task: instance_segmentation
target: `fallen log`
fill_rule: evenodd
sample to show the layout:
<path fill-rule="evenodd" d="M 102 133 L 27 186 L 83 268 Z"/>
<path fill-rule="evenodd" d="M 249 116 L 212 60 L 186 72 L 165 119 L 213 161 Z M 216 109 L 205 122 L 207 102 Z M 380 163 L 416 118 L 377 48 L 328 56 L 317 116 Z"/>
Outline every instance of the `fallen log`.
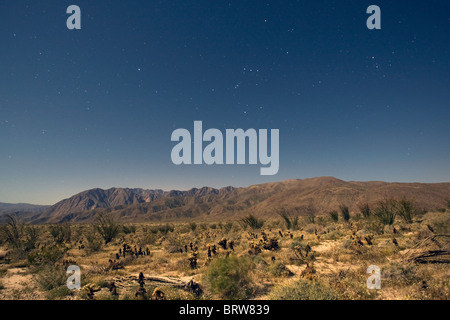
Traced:
<path fill-rule="evenodd" d="M 450 263 L 450 251 L 446 250 L 428 250 L 426 251 L 421 253 L 417 255 L 410 258 L 410 261 L 418 263 Z"/>

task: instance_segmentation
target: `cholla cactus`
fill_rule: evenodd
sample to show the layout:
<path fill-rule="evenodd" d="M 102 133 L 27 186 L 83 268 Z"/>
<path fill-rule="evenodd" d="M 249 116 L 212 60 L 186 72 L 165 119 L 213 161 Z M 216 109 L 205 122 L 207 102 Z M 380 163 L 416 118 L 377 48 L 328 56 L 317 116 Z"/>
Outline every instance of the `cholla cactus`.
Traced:
<path fill-rule="evenodd" d="M 269 240 L 264 241 L 263 248 L 266 250 L 271 250 L 275 251 L 280 249 L 278 242 L 278 239 L 275 237 L 273 237 Z"/>
<path fill-rule="evenodd" d="M 116 286 L 114 281 L 109 283 L 108 283 L 107 287 L 109 291 L 110 291 L 113 296 L 118 296 L 117 290 L 117 286 Z"/>
<path fill-rule="evenodd" d="M 191 257 L 187 259 L 189 260 L 191 269 L 193 269 L 197 268 L 197 256 L 199 254 L 195 251 L 194 251 L 191 256 Z"/>
<path fill-rule="evenodd" d="M 225 250 L 227 250 L 227 240 L 226 238 L 222 238 L 221 241 L 218 242 L 219 247 L 220 246 Z"/>
<path fill-rule="evenodd" d="M 302 271 L 301 276 L 309 280 L 313 280 L 315 276 L 316 272 L 316 270 L 313 266 L 311 263 L 311 265 L 307 263 L 307 264 L 306 268 Z"/>
<path fill-rule="evenodd" d="M 248 251 L 249 254 L 252 255 L 256 255 L 260 253 L 261 253 L 261 251 L 260 244 L 258 243 L 253 242 L 255 241 L 251 241 L 250 244 L 250 249 Z"/>
<path fill-rule="evenodd" d="M 140 286 L 138 290 L 136 291 L 135 296 L 136 297 L 140 296 L 141 297 L 144 299 L 146 298 L 147 291 L 146 290 L 143 286 Z"/>
<path fill-rule="evenodd" d="M 87 284 L 80 290 L 84 293 L 85 293 L 89 300 L 93 300 L 95 292 L 101 291 L 100 290 L 95 284 L 91 283 L 88 284 Z"/>
<path fill-rule="evenodd" d="M 154 289 L 152 296 L 152 300 L 164 300 L 166 299 L 165 296 L 164 292 L 158 287 Z"/>

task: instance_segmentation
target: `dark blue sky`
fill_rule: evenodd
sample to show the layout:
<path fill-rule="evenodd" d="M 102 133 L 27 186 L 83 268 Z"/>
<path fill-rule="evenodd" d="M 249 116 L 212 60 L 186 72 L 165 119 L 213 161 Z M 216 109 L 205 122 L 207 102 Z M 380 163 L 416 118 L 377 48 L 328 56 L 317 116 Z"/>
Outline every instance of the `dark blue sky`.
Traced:
<path fill-rule="evenodd" d="M 348 180 L 416 181 L 425 182 L 450 181 L 450 3 L 446 1 L 193 1 L 41 1 L 3 0 L 0 7 L 0 201 L 50 204 L 83 190 L 95 187 L 135 187 L 173 189 L 186 189 L 196 186 L 243 186 L 271 181 L 329 175 Z M 171 132 L 179 127 L 193 130 L 193 120 L 202 120 L 204 129 L 280 129 L 280 170 L 276 176 L 259 176 L 260 165 L 208 166 L 174 166 L 169 155 L 175 143 L 170 141 Z M 81 7 L 83 29 L 70 31 L 66 27 L 66 8 L 73 3 Z M 381 7 L 382 30 L 368 30 L 366 9 L 372 3 Z"/>

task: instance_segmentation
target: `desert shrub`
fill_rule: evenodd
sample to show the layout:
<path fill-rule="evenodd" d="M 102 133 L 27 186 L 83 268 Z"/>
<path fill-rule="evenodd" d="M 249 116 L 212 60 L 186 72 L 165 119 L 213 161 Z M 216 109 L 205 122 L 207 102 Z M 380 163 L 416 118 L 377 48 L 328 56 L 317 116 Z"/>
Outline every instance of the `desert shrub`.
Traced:
<path fill-rule="evenodd" d="M 252 229 L 260 229 L 264 225 L 264 221 L 255 217 L 251 214 L 246 217 L 240 220 L 241 224 L 244 228 L 248 226 L 249 227 Z"/>
<path fill-rule="evenodd" d="M 62 224 L 60 225 L 51 225 L 49 231 L 53 238 L 56 243 L 61 244 L 64 242 L 69 242 L 71 238 L 71 228 L 69 224 Z"/>
<path fill-rule="evenodd" d="M 131 233 L 135 234 L 136 232 L 136 226 L 134 225 L 123 225 L 122 228 L 122 232 L 125 234 L 131 234 Z"/>
<path fill-rule="evenodd" d="M 316 215 L 315 212 L 311 211 L 307 213 L 306 217 L 308 222 L 312 224 L 315 224 Z"/>
<path fill-rule="evenodd" d="M 286 285 L 278 285 L 273 288 L 269 295 L 270 299 L 277 300 L 338 300 L 338 295 L 332 289 L 324 285 L 317 281 L 310 281 L 301 279 Z"/>
<path fill-rule="evenodd" d="M 233 222 L 229 221 L 231 222 L 226 222 L 223 226 L 224 231 L 227 233 L 231 231 L 233 227 Z"/>
<path fill-rule="evenodd" d="M 379 235 L 384 233 L 384 224 L 382 223 L 381 222 L 379 218 L 372 216 L 368 219 L 364 221 L 366 221 L 364 224 L 364 228 L 370 233 L 378 234 Z"/>
<path fill-rule="evenodd" d="M 298 227 L 298 216 L 292 217 L 289 213 L 287 209 L 283 208 L 276 213 L 282 218 L 282 220 L 285 222 L 287 230 L 288 229 L 297 229 Z"/>
<path fill-rule="evenodd" d="M 375 217 L 384 225 L 392 225 L 394 222 L 396 214 L 395 201 L 396 200 L 391 199 L 387 199 L 378 202 L 378 206 L 375 208 L 374 213 Z"/>
<path fill-rule="evenodd" d="M 337 295 L 340 300 L 365 300 L 374 299 L 379 295 L 379 290 L 371 290 L 367 288 L 367 281 L 366 266 L 357 268 L 356 270 L 346 269 L 348 270 L 341 270 L 337 273 L 329 276 L 325 280 L 330 289 Z M 382 281 L 382 288 L 383 286 L 383 279 Z"/>
<path fill-rule="evenodd" d="M 345 222 L 348 222 L 350 220 L 350 216 L 349 207 L 345 205 L 341 205 L 339 206 L 342 217 Z"/>
<path fill-rule="evenodd" d="M 33 278 L 41 289 L 45 291 L 49 291 L 64 286 L 67 288 L 66 283 L 68 276 L 66 273 L 66 269 L 62 266 L 46 265 L 37 272 Z"/>
<path fill-rule="evenodd" d="M 450 209 L 450 199 L 448 199 L 446 200 L 447 204 L 447 208 Z"/>
<path fill-rule="evenodd" d="M 174 230 L 174 226 L 169 224 L 164 224 L 166 225 L 161 225 L 153 226 L 149 229 L 151 233 L 156 234 L 159 232 L 160 233 L 165 236 L 170 232 L 173 232 Z"/>
<path fill-rule="evenodd" d="M 363 217 L 368 218 L 371 216 L 371 211 L 370 207 L 368 203 L 364 203 L 359 206 L 360 213 L 361 213 Z"/>
<path fill-rule="evenodd" d="M 102 249 L 103 243 L 102 239 L 94 232 L 87 232 L 85 236 L 86 240 L 86 250 L 91 253 L 100 251 Z"/>
<path fill-rule="evenodd" d="M 246 257 L 229 256 L 213 260 L 209 266 L 205 274 L 206 281 L 209 285 L 211 292 L 219 296 L 223 299 L 237 300 L 249 298 L 250 294 L 250 279 L 249 272 L 252 268 L 252 263 L 250 259 Z"/>
<path fill-rule="evenodd" d="M 189 227 L 191 231 L 195 231 L 197 227 L 197 224 L 195 222 L 191 222 L 190 224 L 189 222 Z"/>
<path fill-rule="evenodd" d="M 23 248 L 25 252 L 28 252 L 34 249 L 36 249 L 37 245 L 39 239 L 40 231 L 38 227 L 32 226 L 26 226 L 24 229 L 25 239 L 23 244 Z"/>
<path fill-rule="evenodd" d="M 295 247 L 300 245 L 304 245 L 304 240 L 299 237 L 294 237 L 291 242 L 289 247 L 291 250 L 295 248 Z"/>
<path fill-rule="evenodd" d="M 52 289 L 46 293 L 47 299 L 52 300 L 54 300 L 64 298 L 73 294 L 73 291 L 68 288 L 67 285 L 63 285 Z"/>
<path fill-rule="evenodd" d="M 139 238 L 138 243 L 138 245 L 142 247 L 146 246 L 147 245 L 154 245 L 157 239 L 157 235 L 152 233 L 145 233 Z"/>
<path fill-rule="evenodd" d="M 29 264 L 37 266 L 48 265 L 53 265 L 62 259 L 66 253 L 67 249 L 59 246 L 53 245 L 55 246 L 47 246 L 43 247 L 39 250 L 35 250 L 27 254 L 27 259 Z"/>
<path fill-rule="evenodd" d="M 396 206 L 395 204 L 397 214 L 407 223 L 412 223 L 413 221 L 413 216 L 415 212 L 415 207 L 413 202 L 409 200 L 405 199 L 400 199 L 402 200 L 396 201 Z"/>
<path fill-rule="evenodd" d="M 426 214 L 425 214 L 423 218 L 425 223 L 430 225 L 432 227 L 436 234 L 449 234 L 450 232 L 450 215 L 445 213 L 437 212 L 430 212 Z"/>
<path fill-rule="evenodd" d="M 108 217 L 101 213 L 100 213 L 95 220 L 94 227 L 94 228 L 103 239 L 105 243 L 106 244 L 110 243 L 118 234 L 120 230 L 120 226 L 116 223 L 112 217 Z"/>
<path fill-rule="evenodd" d="M 275 261 L 275 262 L 269 265 L 268 264 L 267 271 L 272 275 L 278 277 L 287 277 L 292 275 L 292 273 L 284 264 L 279 261 Z"/>
<path fill-rule="evenodd" d="M 385 266 L 382 271 L 383 277 L 389 285 L 393 287 L 400 286 L 410 286 L 416 283 L 420 280 L 417 274 L 415 265 L 402 264 L 397 262 L 392 262 Z"/>
<path fill-rule="evenodd" d="M 328 214 L 332 220 L 332 221 L 337 222 L 338 222 L 339 218 L 339 215 L 337 211 L 335 210 L 331 211 Z"/>
<path fill-rule="evenodd" d="M 24 230 L 24 224 L 18 221 L 14 216 L 10 215 L 6 215 L 6 223 L 0 226 L 0 236 L 2 237 L 3 241 L 7 243 L 12 247 L 19 250 L 22 246 L 22 238 Z"/>

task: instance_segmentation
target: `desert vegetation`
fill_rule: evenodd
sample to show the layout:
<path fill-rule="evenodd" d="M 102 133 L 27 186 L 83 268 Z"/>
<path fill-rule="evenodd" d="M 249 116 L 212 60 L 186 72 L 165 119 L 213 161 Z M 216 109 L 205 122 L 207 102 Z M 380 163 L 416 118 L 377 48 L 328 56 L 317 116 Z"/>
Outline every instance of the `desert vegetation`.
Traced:
<path fill-rule="evenodd" d="M 98 215 L 94 223 L 32 225 L 23 223 L 14 216 L 8 216 L 0 228 L 0 299 L 67 299 L 110 300 L 145 299 L 151 300 L 238 299 L 273 299 L 292 300 L 317 299 L 450 299 L 450 213 L 449 209 L 430 212 L 417 209 L 413 200 L 404 199 L 385 199 L 372 207 L 365 203 L 360 204 L 355 212 L 349 210 L 349 206 L 342 204 L 331 211 L 322 213 L 309 206 L 303 214 L 285 207 L 275 211 L 272 218 L 262 219 L 250 213 L 241 219 L 225 221 L 207 221 L 194 220 L 159 222 L 123 223 L 105 213 Z M 375 264 L 381 268 L 381 290 L 368 289 L 366 268 Z M 67 266 L 78 265 L 81 270 L 81 289 L 67 289 Z"/>

